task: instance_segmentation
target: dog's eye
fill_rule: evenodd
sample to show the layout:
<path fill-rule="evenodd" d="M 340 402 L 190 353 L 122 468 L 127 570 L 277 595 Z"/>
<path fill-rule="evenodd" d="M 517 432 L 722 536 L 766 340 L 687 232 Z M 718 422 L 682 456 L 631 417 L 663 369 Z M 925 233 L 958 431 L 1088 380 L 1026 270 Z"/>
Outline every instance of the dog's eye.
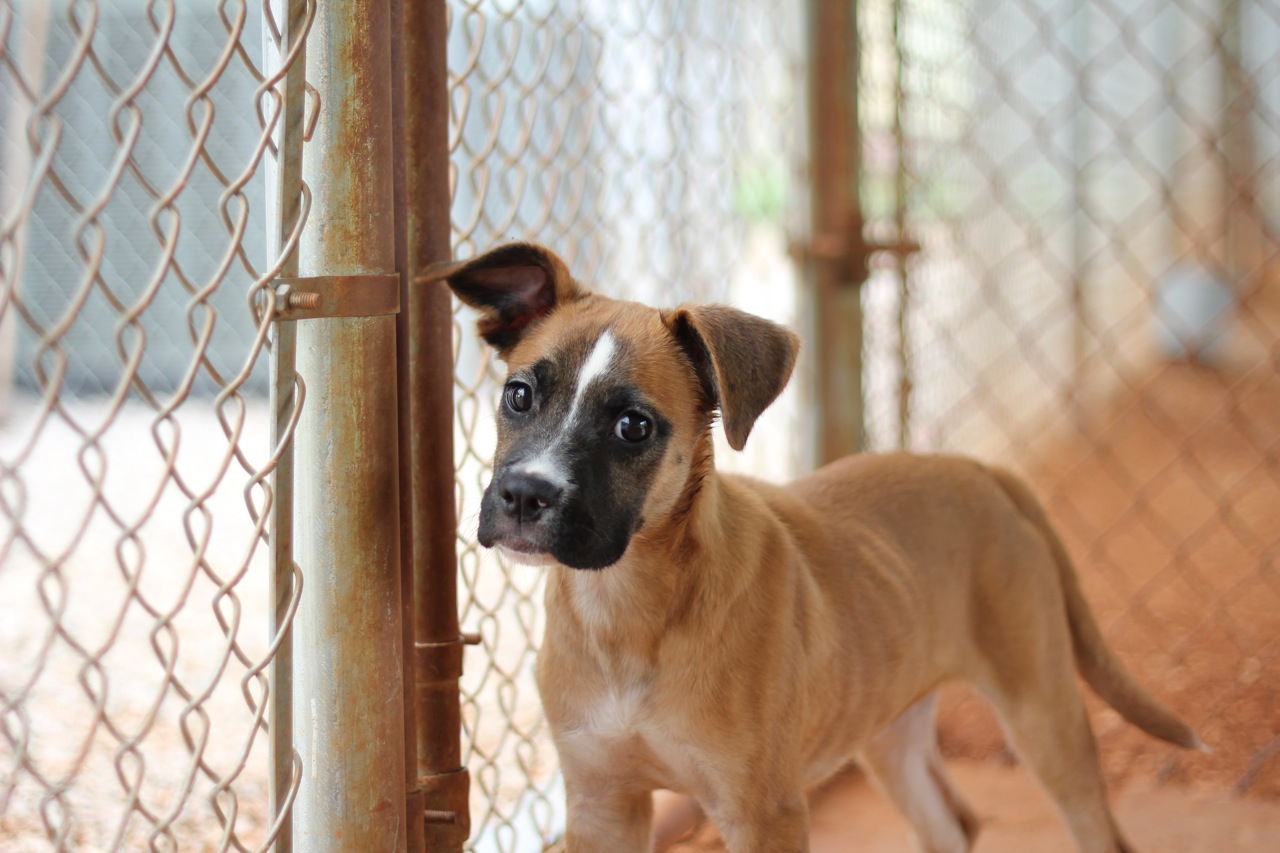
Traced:
<path fill-rule="evenodd" d="M 633 443 L 645 440 L 650 434 L 652 427 L 652 422 L 646 417 L 635 411 L 627 411 L 616 422 L 614 428 L 614 434 L 622 440 Z"/>
<path fill-rule="evenodd" d="M 528 412 L 531 407 L 533 396 L 532 388 L 528 384 L 521 382 L 511 382 L 505 387 L 504 398 L 507 406 L 513 411 L 520 413 Z"/>

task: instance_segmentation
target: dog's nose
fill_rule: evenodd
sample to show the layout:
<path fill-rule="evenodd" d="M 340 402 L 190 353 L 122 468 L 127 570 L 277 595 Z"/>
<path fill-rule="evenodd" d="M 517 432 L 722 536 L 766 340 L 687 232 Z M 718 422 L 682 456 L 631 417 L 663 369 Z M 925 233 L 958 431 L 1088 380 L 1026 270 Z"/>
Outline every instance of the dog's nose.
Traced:
<path fill-rule="evenodd" d="M 504 478 L 499 493 L 505 513 L 523 522 L 536 521 L 543 512 L 557 503 L 562 495 L 561 488 L 541 477 L 524 473 L 511 473 Z"/>

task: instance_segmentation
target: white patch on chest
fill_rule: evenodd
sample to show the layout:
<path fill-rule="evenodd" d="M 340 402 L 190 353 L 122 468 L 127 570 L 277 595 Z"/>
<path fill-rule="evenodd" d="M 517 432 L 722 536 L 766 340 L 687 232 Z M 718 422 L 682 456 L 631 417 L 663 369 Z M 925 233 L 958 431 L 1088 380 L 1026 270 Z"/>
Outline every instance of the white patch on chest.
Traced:
<path fill-rule="evenodd" d="M 683 729 L 683 721 L 663 716 L 661 709 L 671 701 L 669 696 L 664 700 L 655 690 L 650 674 L 638 672 L 615 677 L 578 703 L 574 720 L 560 730 L 556 738 L 562 761 L 603 775 L 685 792 L 693 792 L 705 775 L 699 768 L 706 763 L 706 758 Z"/>
<path fill-rule="evenodd" d="M 626 740 L 641 734 L 638 729 L 640 707 L 644 697 L 643 691 L 634 685 L 620 689 L 606 690 L 587 714 L 584 723 L 584 731 L 594 738 L 604 741 Z"/>
<path fill-rule="evenodd" d="M 591 704 L 580 708 L 580 715 L 575 723 L 562 732 L 559 742 L 560 749 L 566 753 L 562 759 L 611 772 L 635 772 L 638 765 L 648 764 L 648 749 L 642 730 L 641 706 L 644 699 L 644 692 L 638 684 L 608 688 L 593 698 Z"/>
<path fill-rule="evenodd" d="M 566 733 L 560 740 L 562 760 L 592 768 L 605 775 L 686 793 L 698 792 L 706 773 L 700 769 L 708 763 L 707 758 L 682 732 L 670 725 L 671 721 L 655 717 L 644 690 L 632 687 L 605 691 L 581 719 L 580 725 Z"/>

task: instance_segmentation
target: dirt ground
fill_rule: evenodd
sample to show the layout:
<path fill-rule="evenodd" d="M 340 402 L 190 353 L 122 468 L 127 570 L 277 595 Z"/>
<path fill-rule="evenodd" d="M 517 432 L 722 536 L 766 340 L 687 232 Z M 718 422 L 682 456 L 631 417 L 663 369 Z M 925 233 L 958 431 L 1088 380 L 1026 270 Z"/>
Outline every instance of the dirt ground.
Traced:
<path fill-rule="evenodd" d="M 1113 797 L 1118 821 L 1135 849 L 1157 853 L 1268 853 L 1280 848 L 1280 804 L 1177 789 L 1134 786 Z M 987 762 L 957 762 L 951 766 L 956 783 L 982 819 L 982 828 L 974 853 L 1075 853 L 1074 845 L 1052 804 L 1024 771 Z M 906 821 L 856 772 L 850 772 L 829 784 L 811 799 L 811 848 L 814 853 L 847 853 L 851 848 L 866 853 L 905 853 L 912 849 Z M 676 853 L 708 853 L 725 849 L 709 825 L 692 842 L 676 847 Z"/>

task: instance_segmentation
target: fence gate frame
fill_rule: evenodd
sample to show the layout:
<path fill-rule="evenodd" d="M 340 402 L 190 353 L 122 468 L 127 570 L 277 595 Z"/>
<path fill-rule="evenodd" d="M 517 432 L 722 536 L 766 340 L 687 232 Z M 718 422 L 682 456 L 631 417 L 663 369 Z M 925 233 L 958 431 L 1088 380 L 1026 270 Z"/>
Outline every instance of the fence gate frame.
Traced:
<path fill-rule="evenodd" d="M 398 342 L 401 547 L 406 647 L 414 650 L 406 659 L 406 761 L 409 820 L 414 830 L 423 829 L 419 850 L 461 853 L 470 833 L 470 776 L 462 761 L 460 684 L 464 644 L 479 640 L 460 633 L 457 602 L 457 524 L 455 495 L 452 298 L 447 288 L 426 273 L 431 265 L 449 261 L 452 257 L 449 173 L 448 17 L 446 3 L 392 0 L 392 79 L 395 150 L 396 264 L 401 273 L 401 311 L 397 320 Z"/>
<path fill-rule="evenodd" d="M 280 824 L 273 849 L 437 851 L 460 853 L 469 835 L 469 775 L 462 763 L 459 687 L 464 639 L 458 628 L 454 507 L 452 306 L 448 290 L 424 274 L 427 266 L 450 259 L 446 4 L 397 0 L 286 0 L 279 20 L 293 57 L 276 84 L 282 103 L 281 168 L 271 179 L 280 246 L 301 234 L 278 279 L 272 370 L 273 443 L 288 434 L 290 417 L 302 406 L 293 441 L 280 449 L 271 519 L 272 628 L 298 621 L 281 640 L 271 671 L 271 815 Z M 308 85 L 316 90 L 318 106 L 304 103 Z"/>

